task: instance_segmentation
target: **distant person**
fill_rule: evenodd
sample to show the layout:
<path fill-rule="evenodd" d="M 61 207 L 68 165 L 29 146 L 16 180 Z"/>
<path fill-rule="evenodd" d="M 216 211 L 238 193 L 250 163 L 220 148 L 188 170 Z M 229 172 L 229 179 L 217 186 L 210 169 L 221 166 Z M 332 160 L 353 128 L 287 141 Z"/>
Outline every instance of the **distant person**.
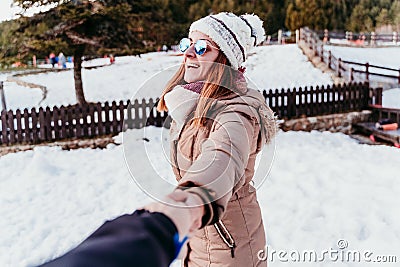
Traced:
<path fill-rule="evenodd" d="M 271 40 L 271 35 L 268 35 L 267 37 L 266 44 L 270 44 Z"/>
<path fill-rule="evenodd" d="M 109 54 L 110 62 L 110 64 L 113 64 L 115 61 L 115 56 L 114 58 L 113 54 Z"/>
<path fill-rule="evenodd" d="M 168 52 L 168 46 L 164 44 L 162 47 L 162 51 L 167 52 Z"/>
<path fill-rule="evenodd" d="M 113 54 L 109 54 L 107 55 L 108 54 L 104 55 L 104 58 L 108 58 L 111 65 L 112 64 L 115 62 L 115 58 L 114 58 Z"/>
<path fill-rule="evenodd" d="M 52 66 L 52 68 L 54 68 L 56 63 L 57 63 L 55 54 L 54 53 L 50 53 L 49 57 L 50 61 L 50 63 Z"/>
<path fill-rule="evenodd" d="M 66 58 L 62 52 L 61 51 L 58 57 L 58 62 L 60 67 L 64 69 L 66 68 Z"/>

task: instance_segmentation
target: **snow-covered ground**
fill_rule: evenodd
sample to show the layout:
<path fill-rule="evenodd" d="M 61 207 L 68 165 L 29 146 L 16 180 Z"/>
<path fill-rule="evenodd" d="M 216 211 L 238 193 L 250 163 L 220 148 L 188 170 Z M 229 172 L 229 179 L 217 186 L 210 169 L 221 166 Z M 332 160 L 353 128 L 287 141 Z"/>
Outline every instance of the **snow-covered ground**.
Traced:
<path fill-rule="evenodd" d="M 336 243 L 339 239 L 345 239 L 349 245 L 348 249 L 363 252 L 368 249 L 376 255 L 396 255 L 400 262 L 400 215 L 398 211 L 400 188 L 397 175 L 400 156 L 398 149 L 391 147 L 362 145 L 342 134 L 322 133 L 280 132 L 276 140 L 276 155 L 270 174 L 259 190 L 258 194 L 265 222 L 270 251 L 314 250 L 321 255 L 322 251 L 330 248 L 338 249 Z M 103 222 L 120 214 L 129 213 L 148 202 L 150 198 L 141 191 L 131 177 L 125 164 L 122 146 L 109 145 L 105 150 L 82 149 L 66 151 L 53 147 L 38 147 L 31 151 L 7 155 L 0 158 L 1 178 L 0 197 L 2 218 L 0 222 L 1 235 L 0 246 L 0 266 L 29 266 L 40 263 L 60 255 L 80 242 Z M 152 127 L 147 129 L 145 135 L 150 141 L 147 150 L 147 157 L 160 159 L 161 129 Z M 144 142 L 142 130 L 134 130 L 123 136 L 130 139 L 130 153 Z M 153 166 L 172 179 L 173 174 L 165 158 Z M 150 182 L 156 184 L 160 180 L 152 175 L 153 170 L 143 170 Z M 354 263 L 343 263 L 339 266 L 360 266 Z M 326 259 L 320 266 L 327 266 L 331 261 Z M 282 266 L 279 262 L 272 262 L 269 266 Z M 388 264 L 383 266 L 396 266 Z"/>
<path fill-rule="evenodd" d="M 277 259 L 277 255 L 280 250 L 287 252 L 286 258 L 291 265 L 302 266 L 361 266 L 398 266 L 400 259 L 400 215 L 398 208 L 400 201 L 400 184 L 398 180 L 399 150 L 395 147 L 362 145 L 345 135 L 326 132 L 279 132 L 276 141 L 275 157 L 270 174 L 259 189 L 258 194 L 266 229 L 269 252 L 276 251 L 274 260 L 269 266 L 288 266 Z M 0 251 L 0 266 L 32 266 L 59 256 L 76 245 L 105 221 L 124 213 L 130 213 L 152 200 L 138 186 L 131 176 L 125 163 L 123 146 L 110 145 L 105 149 L 83 149 L 64 151 L 57 147 L 38 146 L 32 151 L 21 152 L 0 157 Z M 152 53 L 137 57 L 121 57 L 111 66 L 84 71 L 84 81 L 88 100 L 95 101 L 130 98 L 138 87 L 149 77 L 168 66 L 179 63 L 181 57 L 160 53 Z M 295 46 L 271 46 L 259 48 L 247 63 L 248 74 L 261 88 L 288 87 L 330 83 L 329 77 L 312 68 Z M 168 143 L 168 136 L 160 128 L 150 127 L 143 130 L 132 130 L 115 138 L 117 142 L 129 140 L 129 147 L 124 151 L 141 160 L 148 158 L 156 161 L 154 168 L 169 180 L 173 179 L 172 172 L 161 151 L 162 144 Z M 372 261 L 379 255 L 395 255 L 398 262 L 379 265 L 375 262 L 366 263 L 362 255 L 360 263 L 338 260 L 334 263 L 327 256 L 323 262 L 294 263 L 288 255 L 294 250 L 300 252 L 315 250 L 320 259 L 325 250 L 339 250 L 337 242 L 341 239 L 348 243 L 348 251 L 368 252 Z M 50 96 L 45 105 L 57 105 L 75 102 L 72 87 L 72 71 L 23 77 L 24 80 L 48 86 Z M 37 106 L 37 102 L 28 100 L 41 97 L 32 93 L 32 89 L 20 90 L 9 101 L 10 105 Z M 390 105 L 400 106 L 400 88 L 384 92 L 384 100 Z M 157 97 L 161 88 L 149 88 L 139 97 Z M 143 143 L 143 137 L 148 138 L 146 155 L 134 154 Z M 157 184 L 157 178 L 152 175 L 153 170 L 140 170 L 153 183 Z M 17 86 L 6 84 L 6 98 L 11 97 L 9 91 Z M 266 147 L 263 153 L 272 154 L 272 147 Z M 174 262 L 173 267 L 179 266 L 179 262 Z M 286 70 L 286 76 L 280 73 Z"/>
<path fill-rule="evenodd" d="M 383 92 L 382 106 L 384 107 L 395 108 L 400 109 L 400 88 L 394 88 L 396 89 L 391 89 Z"/>

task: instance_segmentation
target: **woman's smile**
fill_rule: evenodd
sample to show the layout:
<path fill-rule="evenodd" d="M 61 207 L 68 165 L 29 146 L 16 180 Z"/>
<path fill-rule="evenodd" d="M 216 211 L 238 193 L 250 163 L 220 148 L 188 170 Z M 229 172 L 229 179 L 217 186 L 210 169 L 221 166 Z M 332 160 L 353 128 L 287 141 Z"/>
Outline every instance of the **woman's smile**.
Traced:
<path fill-rule="evenodd" d="M 191 43 L 190 47 L 184 52 L 185 72 L 184 76 L 184 80 L 188 83 L 205 80 L 206 77 L 211 67 L 215 61 L 219 54 L 219 50 L 216 44 L 211 40 L 209 36 L 197 31 L 193 31 L 189 36 Z M 198 55 L 195 50 L 194 45 L 198 40 L 204 40 L 208 43 L 206 52 L 202 55 Z"/>
<path fill-rule="evenodd" d="M 186 64 L 187 68 L 187 69 L 194 68 L 196 69 L 200 67 L 199 64 L 192 63 L 188 63 Z"/>

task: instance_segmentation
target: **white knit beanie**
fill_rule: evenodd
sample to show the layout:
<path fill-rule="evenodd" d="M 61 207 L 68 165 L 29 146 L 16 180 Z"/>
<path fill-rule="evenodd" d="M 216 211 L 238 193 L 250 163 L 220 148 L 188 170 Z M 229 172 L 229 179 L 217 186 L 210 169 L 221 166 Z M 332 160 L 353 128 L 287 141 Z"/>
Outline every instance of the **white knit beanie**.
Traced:
<path fill-rule="evenodd" d="M 222 12 L 215 15 L 210 15 L 202 18 L 192 23 L 188 32 L 198 31 L 208 35 L 219 47 L 226 56 L 234 69 L 238 69 L 246 59 L 249 52 L 253 47 L 261 43 L 265 40 L 265 31 L 263 27 L 263 23 L 257 15 L 251 14 L 247 14 L 239 16 L 229 12 Z"/>

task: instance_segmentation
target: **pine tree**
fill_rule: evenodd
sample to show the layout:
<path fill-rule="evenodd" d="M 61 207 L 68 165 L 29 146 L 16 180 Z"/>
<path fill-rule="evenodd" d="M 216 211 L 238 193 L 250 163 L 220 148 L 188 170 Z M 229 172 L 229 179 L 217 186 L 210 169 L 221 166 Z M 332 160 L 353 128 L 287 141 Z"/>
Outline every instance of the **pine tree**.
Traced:
<path fill-rule="evenodd" d="M 6 21 L 0 24 L 0 68 L 3 64 L 8 65 L 14 60 L 13 56 L 14 57 L 18 54 L 18 50 L 19 44 L 23 41 L 20 39 L 14 39 L 13 34 L 18 27 L 18 23 L 15 21 Z"/>
<path fill-rule="evenodd" d="M 144 46 L 133 30 L 135 27 L 130 11 L 131 7 L 127 1 L 121 0 L 117 1 L 107 0 L 93 2 L 86 0 L 80 1 L 67 1 L 48 11 L 31 17 L 23 17 L 18 20 L 20 25 L 14 38 L 24 38 L 24 46 L 20 53 L 27 54 L 31 52 L 43 51 L 43 47 L 50 48 L 62 48 L 71 53 L 74 57 L 74 74 L 76 98 L 79 104 L 85 104 L 86 100 L 84 94 L 81 72 L 82 68 L 82 57 L 86 54 L 99 54 L 100 52 L 109 51 L 128 50 L 132 47 L 137 47 Z M 30 6 L 36 3 L 43 4 L 50 2 L 58 2 L 49 0 L 29 1 Z M 19 1 L 24 7 L 28 7 L 28 1 Z"/>
<path fill-rule="evenodd" d="M 390 13 L 391 21 L 392 25 L 394 26 L 394 30 L 398 32 L 400 32 L 400 0 L 397 0 L 393 1 L 393 2 L 389 12 Z"/>

